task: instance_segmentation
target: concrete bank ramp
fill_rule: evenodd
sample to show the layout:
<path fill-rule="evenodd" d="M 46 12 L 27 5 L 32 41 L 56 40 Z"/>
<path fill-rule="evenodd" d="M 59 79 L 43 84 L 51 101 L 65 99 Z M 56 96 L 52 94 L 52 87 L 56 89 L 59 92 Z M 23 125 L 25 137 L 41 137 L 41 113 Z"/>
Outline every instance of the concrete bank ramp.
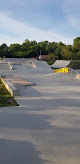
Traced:
<path fill-rule="evenodd" d="M 0 70 L 10 70 L 10 67 L 8 63 L 0 63 Z"/>
<path fill-rule="evenodd" d="M 39 60 L 33 60 L 34 65 L 35 65 L 37 70 L 40 72 L 46 72 L 44 73 L 48 72 L 46 73 L 52 73 L 53 71 L 49 65 L 48 66 L 47 62 Z"/>
<path fill-rule="evenodd" d="M 3 61 L 7 62 L 11 61 L 9 62 L 16 63 L 14 62 L 20 63 L 25 61 L 27 59 L 25 58 L 7 58 L 3 59 Z"/>
<path fill-rule="evenodd" d="M 63 60 L 56 60 L 54 64 L 50 66 L 53 68 L 62 68 L 68 66 L 71 61 Z"/>
<path fill-rule="evenodd" d="M 44 74 L 48 73 L 52 73 L 53 71 L 49 65 L 48 66 L 47 62 L 35 59 L 27 58 L 5 58 L 5 62 L 9 62 L 7 61 L 11 62 L 14 67 L 15 70 L 27 70 L 25 71 L 30 72 L 43 73 L 41 74 L 45 73 Z"/>

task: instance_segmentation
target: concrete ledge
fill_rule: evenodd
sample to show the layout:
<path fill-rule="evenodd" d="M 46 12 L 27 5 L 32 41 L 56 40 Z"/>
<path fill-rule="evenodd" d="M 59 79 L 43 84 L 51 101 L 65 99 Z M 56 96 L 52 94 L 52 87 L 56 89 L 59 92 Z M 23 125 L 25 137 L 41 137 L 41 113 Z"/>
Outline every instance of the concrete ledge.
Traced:
<path fill-rule="evenodd" d="M 32 64 L 37 70 L 37 66 L 33 63 L 35 62 L 29 61 L 24 62 L 26 63 L 23 62 L 21 63 L 22 65 L 27 64 Z"/>
<path fill-rule="evenodd" d="M 69 72 L 70 73 L 77 78 L 80 78 L 80 74 L 75 70 L 69 67 L 68 66 Z"/>
<path fill-rule="evenodd" d="M 11 70 L 14 70 L 15 69 L 11 62 L 9 61 L 8 63 L 10 67 Z"/>
<path fill-rule="evenodd" d="M 7 80 L 4 80 L 1 76 L 1 81 L 2 81 L 6 88 L 11 94 L 13 96 L 19 96 L 19 90 L 15 87 L 11 81 Z"/>
<path fill-rule="evenodd" d="M 33 66 L 37 69 L 37 67 L 32 61 Z"/>

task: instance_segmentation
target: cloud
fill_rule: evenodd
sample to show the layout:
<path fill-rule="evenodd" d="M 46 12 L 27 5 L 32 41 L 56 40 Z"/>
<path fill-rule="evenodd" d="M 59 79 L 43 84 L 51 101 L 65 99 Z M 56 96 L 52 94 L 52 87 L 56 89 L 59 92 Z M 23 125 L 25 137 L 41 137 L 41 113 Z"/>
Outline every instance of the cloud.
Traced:
<path fill-rule="evenodd" d="M 38 28 L 32 26 L 26 23 L 21 22 L 14 19 L 13 19 L 5 14 L 1 12 L 0 15 L 0 28 L 3 32 L 3 34 L 1 34 L 0 40 L 2 40 L 1 42 L 6 42 L 8 45 L 14 42 L 15 43 L 22 43 L 27 37 L 30 40 L 43 41 L 45 40 L 58 42 L 61 41 L 66 44 L 72 44 L 73 39 L 71 38 L 66 37 L 61 34 L 55 33 L 57 32 L 53 30 L 55 29 L 43 30 L 42 30 Z M 4 36 L 4 32 L 5 30 L 5 34 Z M 3 35 L 3 39 L 2 38 Z"/>
<path fill-rule="evenodd" d="M 71 14 L 68 14 L 67 17 L 68 21 L 71 25 L 71 26 L 76 28 L 77 30 L 79 28 L 80 24 L 80 20 Z"/>
<path fill-rule="evenodd" d="M 0 35 L 0 45 L 4 43 L 5 43 L 9 46 L 11 44 L 17 43 L 22 44 L 23 42 L 24 41 L 20 38 L 17 38 L 17 40 L 15 36 L 12 37 L 12 36 L 5 34 L 7 35 L 1 34 Z"/>
<path fill-rule="evenodd" d="M 64 0 L 63 7 L 64 12 L 67 19 L 67 21 L 71 26 L 75 28 L 75 30 L 79 30 L 80 22 L 80 0 Z"/>

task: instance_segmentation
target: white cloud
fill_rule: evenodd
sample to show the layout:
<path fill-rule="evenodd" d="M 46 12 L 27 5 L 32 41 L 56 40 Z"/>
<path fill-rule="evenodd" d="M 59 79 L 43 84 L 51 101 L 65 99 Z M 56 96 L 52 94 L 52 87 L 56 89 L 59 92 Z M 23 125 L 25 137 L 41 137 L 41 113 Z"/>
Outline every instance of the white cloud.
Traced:
<path fill-rule="evenodd" d="M 74 30 L 79 30 L 80 22 L 80 0 L 64 0 L 63 7 L 63 9 L 65 13 L 65 15 L 69 24 L 73 27 L 76 29 Z"/>
<path fill-rule="evenodd" d="M 67 17 L 68 21 L 71 25 L 72 26 L 76 28 L 77 30 L 80 26 L 80 19 L 79 19 L 74 16 L 70 14 L 68 14 Z"/>
<path fill-rule="evenodd" d="M 24 23 L 11 18 L 12 17 L 10 17 L 3 13 L 0 13 L 0 28 L 2 28 L 4 33 L 5 30 L 5 35 L 3 34 L 1 34 L 0 40 L 1 40 L 0 42 L 4 42 L 8 44 L 8 45 L 12 43 L 22 43 L 27 37 L 30 40 L 42 41 L 46 40 L 51 41 L 55 41 L 57 42 L 62 41 L 62 42 L 67 44 L 71 44 L 73 43 L 73 39 L 71 38 L 66 37 L 61 34 L 62 35 L 55 33 L 57 32 L 51 29 L 49 30 L 44 31 L 46 30 L 42 30 L 38 28 L 30 26 L 31 25 L 27 24 Z M 2 37 L 3 35 L 3 39 Z"/>
<path fill-rule="evenodd" d="M 14 37 L 12 37 L 9 35 L 0 34 L 0 45 L 4 43 L 5 43 L 9 46 L 11 44 L 17 43 L 22 44 L 23 42 L 24 41 L 20 38 L 17 38 L 17 39 Z"/>

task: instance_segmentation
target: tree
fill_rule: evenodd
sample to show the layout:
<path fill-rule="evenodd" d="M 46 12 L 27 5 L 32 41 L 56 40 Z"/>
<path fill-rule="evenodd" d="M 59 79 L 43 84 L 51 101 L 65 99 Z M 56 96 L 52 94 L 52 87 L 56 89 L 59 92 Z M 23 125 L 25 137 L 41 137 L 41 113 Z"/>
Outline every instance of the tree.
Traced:
<path fill-rule="evenodd" d="M 54 53 L 50 53 L 48 55 L 50 60 L 53 59 L 51 60 L 55 59 L 55 57 Z"/>
<path fill-rule="evenodd" d="M 78 37 L 74 39 L 73 44 L 74 48 L 77 49 L 77 53 L 80 49 L 80 37 Z"/>
<path fill-rule="evenodd" d="M 5 56 L 6 58 L 8 51 L 8 47 L 4 42 L 0 47 L 0 57 L 4 57 Z"/>
<path fill-rule="evenodd" d="M 63 59 L 66 60 L 71 60 L 72 58 L 72 46 L 68 45 L 67 46 L 62 48 Z"/>
<path fill-rule="evenodd" d="M 80 59 L 80 37 L 76 37 L 78 38 L 75 38 L 73 42 L 73 46 L 69 45 L 66 45 L 61 42 L 57 43 L 58 42 L 51 42 L 45 41 L 41 42 L 43 41 L 37 43 L 35 40 L 29 41 L 27 38 L 22 44 L 22 45 L 15 43 L 17 44 L 12 44 L 8 47 L 4 42 L 0 47 L 0 56 L 2 57 L 6 56 L 4 57 L 26 57 L 30 58 L 31 57 L 35 57 L 39 55 L 40 55 L 40 51 L 41 51 L 41 55 L 49 55 L 49 57 L 53 59 L 54 57 L 55 59 L 55 56 L 59 59 L 69 60 L 74 59 Z"/>
<path fill-rule="evenodd" d="M 18 53 L 21 49 L 21 45 L 16 43 L 17 44 L 11 44 L 9 48 L 9 53 L 11 57 L 18 57 Z"/>

